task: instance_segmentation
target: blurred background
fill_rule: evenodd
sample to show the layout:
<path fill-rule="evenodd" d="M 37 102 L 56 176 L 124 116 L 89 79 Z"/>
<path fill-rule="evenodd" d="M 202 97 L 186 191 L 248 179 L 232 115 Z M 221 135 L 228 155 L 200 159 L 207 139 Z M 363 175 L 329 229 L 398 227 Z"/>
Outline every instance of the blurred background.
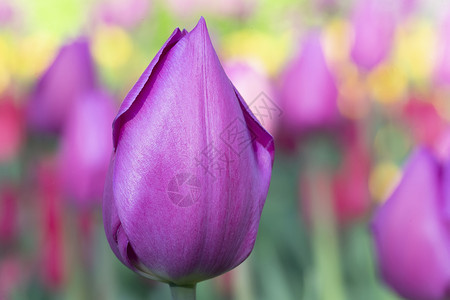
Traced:
<path fill-rule="evenodd" d="M 114 256 L 104 236 L 101 212 L 101 198 L 106 171 L 112 150 L 111 124 L 120 103 L 176 26 L 192 30 L 201 15 L 205 17 L 213 43 L 225 70 L 264 127 L 274 136 L 277 150 L 271 186 L 262 217 L 255 248 L 248 260 L 231 272 L 198 285 L 198 299 L 235 299 L 376 300 L 401 299 L 381 279 L 370 225 L 373 215 L 388 197 L 402 176 L 402 166 L 413 149 L 420 144 L 428 147 L 439 161 L 447 161 L 450 149 L 450 6 L 446 1 L 400 0 L 218 0 L 126 0 L 0 0 L 0 299 L 170 299 L 168 285 L 143 279 L 126 268 Z"/>

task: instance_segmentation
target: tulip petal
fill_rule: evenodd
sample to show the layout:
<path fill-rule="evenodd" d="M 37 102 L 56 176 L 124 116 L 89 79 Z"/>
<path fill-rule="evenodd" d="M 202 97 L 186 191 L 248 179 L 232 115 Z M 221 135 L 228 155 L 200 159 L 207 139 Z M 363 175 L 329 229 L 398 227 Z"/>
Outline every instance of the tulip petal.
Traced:
<path fill-rule="evenodd" d="M 122 119 L 126 117 L 124 114 L 132 114 L 135 112 L 131 107 L 143 89 L 145 84 L 149 79 L 152 72 L 159 62 L 162 61 L 166 53 L 187 33 L 185 30 L 181 31 L 178 27 L 172 34 L 163 46 L 158 52 L 155 57 L 150 64 L 143 73 L 137 82 L 130 91 L 125 98 L 113 123 L 113 139 L 114 149 L 117 145 L 117 141 L 120 133 L 120 129 L 124 121 Z M 140 105 L 136 103 L 138 106 Z"/>

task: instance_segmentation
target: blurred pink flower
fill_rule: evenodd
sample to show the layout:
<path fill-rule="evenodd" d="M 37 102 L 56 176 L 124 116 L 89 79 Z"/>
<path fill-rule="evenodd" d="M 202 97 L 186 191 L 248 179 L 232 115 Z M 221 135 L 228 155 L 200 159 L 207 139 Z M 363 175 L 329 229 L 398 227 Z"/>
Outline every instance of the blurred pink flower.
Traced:
<path fill-rule="evenodd" d="M 14 9 L 12 5 L 9 1 L 5 0 L 2 0 L 0 3 L 0 24 L 6 24 L 12 21 L 14 17 Z"/>
<path fill-rule="evenodd" d="M 358 134 L 356 126 L 350 129 L 345 139 L 342 151 L 343 155 L 342 161 L 339 169 L 334 176 L 333 186 L 334 198 L 334 206 L 336 215 L 341 223 L 345 223 L 350 222 L 363 216 L 367 213 L 370 207 L 369 179 L 371 164 L 371 159 L 369 151 L 362 140 L 362 137 Z"/>
<path fill-rule="evenodd" d="M 405 104 L 403 111 L 403 117 L 405 122 L 417 144 L 423 144 L 433 148 L 436 146 L 447 128 L 447 122 L 441 118 L 433 104 L 424 100 L 421 100 L 412 98 Z"/>
<path fill-rule="evenodd" d="M 64 192 L 81 207 L 86 207 L 94 201 L 99 204 L 101 203 L 103 188 L 109 164 L 109 158 L 112 152 L 112 125 L 116 112 L 116 108 L 112 99 L 106 93 L 95 91 L 79 97 L 73 105 L 69 112 L 63 133 L 59 155 L 59 166 L 61 174 L 61 181 Z"/>
<path fill-rule="evenodd" d="M 443 22 L 441 26 L 440 33 L 440 37 L 438 40 L 438 50 L 434 76 L 435 82 L 439 85 L 445 85 L 450 86 L 450 12 L 449 12 Z"/>
<path fill-rule="evenodd" d="M 305 37 L 300 54 L 291 62 L 288 65 L 282 77 L 282 83 L 280 95 L 280 102 L 283 112 L 282 121 L 288 130 L 296 132 L 332 125 L 337 121 L 339 116 L 337 106 L 337 89 L 335 80 L 327 64 L 320 41 L 320 34 L 317 32 L 311 32 Z"/>
<path fill-rule="evenodd" d="M 392 3 L 390 2 L 375 0 L 359 0 L 356 5 L 353 16 L 354 42 L 351 52 L 351 56 L 354 62 L 360 67 L 369 71 L 375 67 L 387 57 L 391 50 L 396 24 L 396 12 L 391 8 Z"/>
<path fill-rule="evenodd" d="M 94 65 L 90 52 L 88 41 L 81 38 L 62 47 L 51 65 L 39 80 L 30 98 L 27 113 L 28 120 L 30 125 L 33 130 L 44 131 L 60 131 L 62 128 L 74 101 L 81 95 L 93 89 L 96 84 L 96 79 Z"/>
<path fill-rule="evenodd" d="M 449 298 L 450 268 L 450 238 L 448 230 L 448 217 L 446 210 L 449 194 L 445 192 L 449 183 L 449 178 L 450 165 L 441 166 L 431 152 L 424 148 L 419 148 L 412 155 L 407 164 L 401 181 L 393 193 L 376 213 L 372 222 L 372 228 L 379 268 L 384 281 L 401 296 L 413 300 L 440 300 Z M 442 171 L 445 166 L 444 177 Z"/>
<path fill-rule="evenodd" d="M 130 0 L 126 1 L 118 0 L 108 0 L 100 3 L 98 10 L 99 17 L 106 23 L 114 24 L 125 27 L 133 27 L 137 25 L 144 20 L 149 13 L 151 4 L 151 0 Z"/>
<path fill-rule="evenodd" d="M 17 156 L 23 143 L 25 135 L 23 110 L 17 105 L 13 99 L 7 96 L 6 98 L 0 99 L 0 163 L 9 161 Z"/>
<path fill-rule="evenodd" d="M 262 69 L 243 61 L 229 61 L 224 67 L 225 70 L 228 76 L 235 86 L 263 127 L 270 133 L 274 135 L 282 114 L 281 109 L 277 106 L 275 91 L 273 85 L 268 76 Z"/>

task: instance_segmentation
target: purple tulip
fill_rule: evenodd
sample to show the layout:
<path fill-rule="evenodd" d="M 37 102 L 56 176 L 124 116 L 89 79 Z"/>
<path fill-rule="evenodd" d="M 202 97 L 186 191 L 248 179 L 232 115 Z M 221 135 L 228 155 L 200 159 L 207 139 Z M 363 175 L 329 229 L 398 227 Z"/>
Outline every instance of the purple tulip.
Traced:
<path fill-rule="evenodd" d="M 450 282 L 450 237 L 448 229 L 448 217 L 445 213 L 449 195 L 444 193 L 450 177 L 442 175 L 443 167 L 427 149 L 418 149 L 411 157 L 406 167 L 402 180 L 394 192 L 387 201 L 377 212 L 373 221 L 372 226 L 381 274 L 386 283 L 402 296 L 408 299 L 419 299 L 440 300 L 450 296 L 448 287 Z M 450 172 L 450 165 L 447 165 L 445 173 Z"/>
<path fill-rule="evenodd" d="M 357 4 L 353 17 L 354 35 L 354 43 L 351 52 L 352 59 L 357 65 L 366 70 L 371 70 L 388 56 L 391 49 L 396 23 L 396 13 L 390 6 L 392 2 L 387 3 L 377 0 L 360 0 Z"/>
<path fill-rule="evenodd" d="M 320 41 L 320 35 L 316 32 L 312 32 L 305 38 L 300 56 L 295 58 L 284 73 L 281 91 L 281 103 L 283 110 L 283 114 L 282 121 L 286 123 L 287 128 L 297 131 L 334 124 L 338 117 L 337 102 L 337 88 L 333 76 L 328 68 Z"/>
<path fill-rule="evenodd" d="M 28 111 L 28 116 L 29 122 L 33 129 L 44 131 L 60 131 L 75 99 L 94 88 L 96 83 L 94 65 L 90 54 L 88 42 L 82 38 L 70 44 L 62 47 L 54 61 L 40 79 L 30 100 Z"/>
<path fill-rule="evenodd" d="M 112 132 L 111 123 L 113 121 L 116 110 L 113 100 L 103 93 L 99 92 L 91 92 L 77 99 L 73 105 L 67 120 L 63 133 L 60 152 L 60 161 L 61 181 L 65 192 L 69 196 L 81 207 L 85 207 L 94 201 L 101 199 L 109 163 L 109 157 L 112 151 L 112 143 L 111 136 Z"/>
<path fill-rule="evenodd" d="M 143 276 L 177 285 L 193 285 L 197 282 L 219 275 L 239 265 L 250 253 L 254 245 L 260 217 L 269 186 L 274 150 L 272 137 L 262 127 L 246 106 L 244 101 L 224 72 L 213 47 L 203 17 L 191 32 L 175 30 L 126 97 L 113 124 L 113 140 L 114 150 L 105 187 L 103 210 L 105 231 L 112 250 L 125 265 Z"/>

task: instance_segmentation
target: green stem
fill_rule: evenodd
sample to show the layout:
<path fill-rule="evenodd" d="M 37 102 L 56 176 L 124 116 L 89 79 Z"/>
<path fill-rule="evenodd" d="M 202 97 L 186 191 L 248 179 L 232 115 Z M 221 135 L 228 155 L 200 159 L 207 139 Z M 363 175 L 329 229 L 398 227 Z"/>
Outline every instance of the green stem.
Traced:
<path fill-rule="evenodd" d="M 180 286 L 172 284 L 169 284 L 173 300 L 195 300 L 196 298 L 196 285 L 194 284 L 195 285 Z"/>

